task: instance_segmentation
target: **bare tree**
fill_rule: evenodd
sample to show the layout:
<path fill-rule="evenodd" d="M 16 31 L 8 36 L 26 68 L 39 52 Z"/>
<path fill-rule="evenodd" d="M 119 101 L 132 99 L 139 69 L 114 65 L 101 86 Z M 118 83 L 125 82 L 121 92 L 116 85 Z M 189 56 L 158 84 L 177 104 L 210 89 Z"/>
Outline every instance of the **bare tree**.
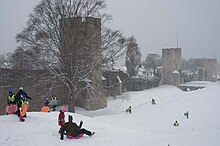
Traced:
<path fill-rule="evenodd" d="M 144 65 L 144 66 L 147 70 L 152 69 L 153 69 L 154 75 L 156 75 L 156 71 L 157 67 L 161 66 L 162 64 L 162 59 L 159 54 L 148 54 L 145 60 Z"/>
<path fill-rule="evenodd" d="M 57 87 L 54 83 L 58 81 L 66 87 L 69 92 L 68 96 L 63 99 L 66 102 L 71 100 L 74 104 L 74 100 L 83 90 L 93 90 L 90 82 L 88 82 L 88 76 L 92 74 L 97 66 L 101 65 L 99 61 L 95 62 L 91 65 L 87 64 L 101 51 L 95 48 L 87 48 L 89 46 L 80 44 L 81 41 L 90 43 L 89 36 L 83 37 L 83 34 L 77 37 L 78 40 L 73 40 L 74 36 L 64 37 L 66 35 L 71 35 L 68 30 L 61 30 L 61 21 L 66 19 L 76 17 L 74 18 L 83 17 L 81 18 L 92 17 L 101 18 L 102 22 L 103 23 L 111 19 L 111 17 L 100 11 L 106 8 L 106 4 L 104 0 L 42 0 L 34 9 L 33 13 L 30 14 L 28 19 L 27 26 L 21 33 L 17 35 L 16 40 L 21 43 L 22 48 L 29 49 L 33 51 L 37 57 L 35 57 L 37 62 L 34 64 L 41 64 L 40 67 L 45 68 L 49 71 L 51 76 L 44 78 L 44 81 L 51 82 L 51 89 Z M 119 31 L 114 31 L 107 29 L 103 29 L 102 33 L 103 35 L 102 42 L 101 53 L 103 53 L 102 62 L 107 64 L 109 60 L 117 58 L 116 56 L 121 53 L 125 46 L 125 42 L 124 39 Z M 72 52 L 65 52 L 65 48 L 70 48 L 71 46 Z M 69 110 L 74 111 L 74 106 Z M 62 40 L 68 38 L 70 40 Z M 42 81 L 39 85 L 43 85 Z"/>
<path fill-rule="evenodd" d="M 112 64 L 122 56 L 125 55 L 126 52 L 127 40 L 122 34 L 120 31 L 117 31 L 104 27 L 102 29 L 102 42 L 101 46 L 102 50 L 102 65 L 103 69 L 112 69 Z"/>
<path fill-rule="evenodd" d="M 141 59 L 141 55 L 140 50 L 137 44 L 136 40 L 132 35 L 132 37 L 128 39 L 127 49 L 126 54 L 126 62 L 127 72 L 130 78 L 131 77 L 136 76 L 138 74 L 138 70 L 140 65 Z"/>
<path fill-rule="evenodd" d="M 6 54 L 1 54 L 0 57 L 0 67 L 3 68 L 7 68 L 8 69 L 12 68 L 12 66 L 9 58 L 11 57 L 12 53 L 4 53 Z"/>

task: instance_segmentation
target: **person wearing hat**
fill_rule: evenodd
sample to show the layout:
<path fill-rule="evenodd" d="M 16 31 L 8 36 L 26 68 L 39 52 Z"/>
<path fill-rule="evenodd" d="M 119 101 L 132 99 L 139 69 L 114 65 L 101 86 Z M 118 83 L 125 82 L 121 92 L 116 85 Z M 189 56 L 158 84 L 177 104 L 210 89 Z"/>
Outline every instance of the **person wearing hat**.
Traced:
<path fill-rule="evenodd" d="M 179 124 L 176 120 L 174 123 L 174 126 L 179 126 Z"/>
<path fill-rule="evenodd" d="M 16 113 L 17 113 L 18 117 L 20 117 L 19 104 L 20 101 L 21 103 L 21 98 L 24 97 L 22 100 L 22 101 L 26 101 L 26 99 L 31 99 L 29 100 L 33 99 L 29 96 L 27 94 L 24 90 L 23 87 L 20 87 L 18 92 L 15 97 L 15 102 L 17 103 L 18 109 Z M 27 115 L 23 116 L 26 117 L 26 116 Z"/>
<path fill-rule="evenodd" d="M 92 136 L 96 133 L 94 132 L 92 132 L 83 128 L 81 128 L 83 123 L 84 122 L 80 121 L 80 125 L 79 126 L 74 122 L 73 121 L 73 117 L 69 115 L 68 118 L 68 122 L 67 122 L 61 127 L 59 131 L 60 135 L 60 139 L 63 140 L 64 138 L 64 134 L 66 134 L 68 136 L 72 137 L 76 137 L 82 134 L 85 134 L 91 137 Z"/>
<path fill-rule="evenodd" d="M 15 100 L 15 96 L 13 92 L 11 91 L 9 91 L 9 94 L 7 98 L 7 103 L 8 105 L 15 104 L 16 104 Z"/>
<path fill-rule="evenodd" d="M 58 125 L 62 127 L 65 123 L 65 115 L 64 112 L 66 111 L 61 108 L 60 111 L 58 118 Z"/>
<path fill-rule="evenodd" d="M 17 105 L 18 105 L 18 116 L 21 122 L 25 122 L 24 121 L 23 115 L 22 117 L 20 113 L 22 107 L 25 103 L 25 96 L 21 95 L 20 101 L 19 101 Z"/>
<path fill-rule="evenodd" d="M 31 100 L 32 98 L 29 96 L 27 94 L 24 90 L 23 87 L 20 87 L 19 90 L 16 95 L 15 98 L 16 103 L 18 103 L 20 101 L 21 95 L 25 97 L 26 98 Z"/>
<path fill-rule="evenodd" d="M 49 99 L 47 97 L 44 101 L 44 106 L 49 106 Z"/>

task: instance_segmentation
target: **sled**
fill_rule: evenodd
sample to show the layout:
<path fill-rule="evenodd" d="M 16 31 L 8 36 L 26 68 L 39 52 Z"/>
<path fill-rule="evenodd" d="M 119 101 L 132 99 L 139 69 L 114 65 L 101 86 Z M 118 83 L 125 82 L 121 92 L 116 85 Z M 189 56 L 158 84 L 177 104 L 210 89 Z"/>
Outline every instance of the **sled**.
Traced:
<path fill-rule="evenodd" d="M 41 112 L 49 112 L 49 106 L 44 106 L 41 108 Z"/>
<path fill-rule="evenodd" d="M 77 136 L 75 136 L 67 135 L 67 138 L 72 139 L 78 139 L 82 137 L 83 137 L 84 134 L 83 133 Z"/>
<path fill-rule="evenodd" d="M 12 114 L 16 113 L 16 112 L 18 109 L 16 104 L 10 104 L 12 105 L 7 105 L 5 110 L 6 112 L 6 114 Z"/>
<path fill-rule="evenodd" d="M 25 103 L 24 106 L 23 104 L 20 112 L 20 115 L 23 117 L 26 113 L 28 109 L 28 104 Z"/>

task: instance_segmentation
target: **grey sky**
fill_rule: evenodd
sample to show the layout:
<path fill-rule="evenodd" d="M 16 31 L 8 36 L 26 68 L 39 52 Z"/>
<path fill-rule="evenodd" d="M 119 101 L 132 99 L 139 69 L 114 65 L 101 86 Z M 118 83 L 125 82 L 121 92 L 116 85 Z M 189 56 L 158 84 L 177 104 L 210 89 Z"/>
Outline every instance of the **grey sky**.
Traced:
<path fill-rule="evenodd" d="M 220 61 L 220 2 L 219 0 L 107 0 L 108 7 L 107 12 L 113 16 L 113 20 L 109 25 L 114 29 L 120 30 L 127 36 L 134 35 L 138 43 L 144 58 L 148 53 L 157 53 L 161 55 L 162 48 L 171 47 L 177 47 L 177 31 L 178 33 L 178 47 L 182 47 L 182 57 L 186 59 L 193 58 L 199 58 L 203 57 L 210 58 L 216 57 Z M 15 35 L 20 32 L 25 25 L 28 18 L 28 15 L 32 10 L 33 5 L 37 4 L 40 0 L 1 0 L 0 9 L 0 53 L 12 51 L 16 48 L 15 39 Z"/>

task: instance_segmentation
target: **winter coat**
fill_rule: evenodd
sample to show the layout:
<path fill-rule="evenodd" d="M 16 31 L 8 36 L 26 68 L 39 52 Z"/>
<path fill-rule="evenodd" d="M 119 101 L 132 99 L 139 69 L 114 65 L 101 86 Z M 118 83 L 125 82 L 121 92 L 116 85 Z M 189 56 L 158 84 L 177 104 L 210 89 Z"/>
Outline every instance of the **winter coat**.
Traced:
<path fill-rule="evenodd" d="M 45 99 L 44 104 L 46 106 L 50 105 L 49 104 L 49 103 L 48 99 Z"/>
<path fill-rule="evenodd" d="M 27 95 L 27 93 L 20 89 L 16 95 L 15 98 L 16 103 L 18 103 L 20 101 L 21 97 L 21 95 L 22 95 L 27 98 L 29 99 L 33 99 Z"/>
<path fill-rule="evenodd" d="M 65 123 L 65 117 L 64 112 L 60 111 L 60 113 L 58 117 L 58 124 L 59 126 L 63 126 Z"/>
<path fill-rule="evenodd" d="M 82 123 L 82 121 L 79 126 L 75 123 L 71 122 L 66 122 L 60 129 L 59 133 L 62 135 L 66 134 L 67 135 L 76 136 L 78 131 L 81 129 Z"/>
<path fill-rule="evenodd" d="M 9 95 L 8 95 L 7 99 L 7 103 L 10 104 L 15 104 L 15 95 L 13 94 Z"/>
<path fill-rule="evenodd" d="M 18 108 L 22 107 L 25 103 L 24 100 L 20 99 L 18 102 L 17 107 L 18 105 Z"/>

